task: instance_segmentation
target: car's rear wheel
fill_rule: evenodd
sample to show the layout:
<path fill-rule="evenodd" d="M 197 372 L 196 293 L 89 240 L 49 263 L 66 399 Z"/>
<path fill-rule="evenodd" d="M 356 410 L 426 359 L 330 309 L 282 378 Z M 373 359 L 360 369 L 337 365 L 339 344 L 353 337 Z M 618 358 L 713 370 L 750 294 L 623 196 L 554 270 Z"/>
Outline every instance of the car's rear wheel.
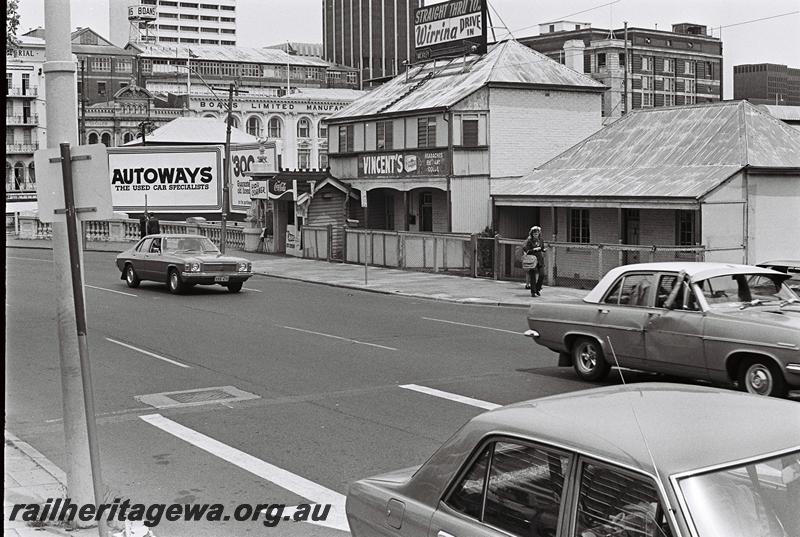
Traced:
<path fill-rule="evenodd" d="M 743 389 L 752 394 L 777 397 L 785 397 L 787 394 L 787 389 L 785 381 L 778 367 L 773 363 L 763 359 L 754 359 L 743 363 L 740 369 L 739 380 L 739 384 Z"/>
<path fill-rule="evenodd" d="M 140 284 L 141 280 L 136 273 L 131 263 L 125 266 L 125 277 L 126 283 L 129 288 L 137 288 Z"/>
<path fill-rule="evenodd" d="M 184 290 L 185 286 L 177 270 L 173 268 L 169 271 L 167 283 L 170 293 L 175 294 L 181 294 Z"/>
<path fill-rule="evenodd" d="M 610 370 L 610 366 L 605 360 L 603 351 L 600 345 L 596 340 L 589 338 L 579 338 L 573 343 L 572 348 L 573 367 L 578 376 L 584 380 L 591 381 L 596 381 L 601 380 L 607 376 Z"/>
<path fill-rule="evenodd" d="M 232 293 L 236 293 L 240 291 L 242 289 L 243 283 L 244 282 L 231 282 L 227 284 L 228 291 Z"/>

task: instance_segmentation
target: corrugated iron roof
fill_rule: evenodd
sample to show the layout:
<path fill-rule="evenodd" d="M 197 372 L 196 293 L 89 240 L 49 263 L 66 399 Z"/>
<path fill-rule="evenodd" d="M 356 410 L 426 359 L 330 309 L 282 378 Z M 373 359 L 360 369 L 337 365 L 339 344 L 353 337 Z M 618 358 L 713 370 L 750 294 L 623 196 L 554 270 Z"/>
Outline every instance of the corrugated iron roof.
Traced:
<path fill-rule="evenodd" d="M 496 196 L 661 197 L 700 198 L 746 165 L 773 168 L 800 168 L 800 133 L 746 101 L 738 101 L 680 107 L 639 110 L 631 113 L 564 152 L 521 178 L 492 180 L 491 195 Z"/>
<path fill-rule="evenodd" d="M 487 54 L 481 56 L 473 55 L 446 60 L 433 61 L 411 68 L 407 74 L 401 74 L 332 116 L 331 120 L 348 119 L 385 113 L 393 113 L 442 108 L 452 105 L 489 83 L 506 83 L 585 88 L 591 91 L 603 91 L 605 86 L 586 75 L 574 71 L 542 54 L 511 40 L 495 44 Z"/>
<path fill-rule="evenodd" d="M 137 44 L 132 46 L 142 51 L 141 55 L 146 58 L 173 59 L 187 59 L 191 55 L 192 61 L 220 61 L 284 65 L 316 67 L 328 67 L 333 65 L 319 58 L 303 56 L 290 55 L 282 50 L 276 49 L 240 47 L 217 45 L 176 45 L 154 44 Z"/>
<path fill-rule="evenodd" d="M 221 120 L 210 118 L 195 118 L 179 117 L 148 134 L 146 139 L 148 144 L 177 144 L 181 143 L 194 144 L 198 143 L 209 144 L 224 144 L 226 140 L 226 122 Z M 235 127 L 231 127 L 231 143 L 242 144 L 257 143 L 259 139 Z M 124 145 L 141 145 L 141 140 L 135 140 Z"/>
<path fill-rule="evenodd" d="M 761 105 L 761 107 L 767 111 L 772 116 L 785 121 L 800 121 L 800 106 L 774 105 Z"/>

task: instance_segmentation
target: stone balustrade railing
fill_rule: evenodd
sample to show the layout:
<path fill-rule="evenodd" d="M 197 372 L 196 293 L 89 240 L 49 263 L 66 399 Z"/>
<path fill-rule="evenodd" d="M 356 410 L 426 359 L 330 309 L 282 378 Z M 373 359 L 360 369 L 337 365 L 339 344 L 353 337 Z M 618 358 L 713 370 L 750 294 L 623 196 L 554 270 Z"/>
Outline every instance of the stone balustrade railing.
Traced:
<path fill-rule="evenodd" d="M 115 219 L 100 221 L 84 221 L 83 226 L 84 241 L 91 242 L 107 242 L 132 243 L 140 239 L 139 223 L 137 219 Z M 204 223 L 200 224 L 170 221 L 160 221 L 161 233 L 185 233 L 202 235 L 208 237 L 216 244 L 220 243 L 221 233 L 219 223 Z M 18 238 L 32 240 L 52 240 L 52 224 L 39 221 L 37 217 L 19 216 L 19 233 Z M 240 250 L 244 249 L 245 244 L 243 227 L 229 222 L 226 229 L 226 247 Z"/>

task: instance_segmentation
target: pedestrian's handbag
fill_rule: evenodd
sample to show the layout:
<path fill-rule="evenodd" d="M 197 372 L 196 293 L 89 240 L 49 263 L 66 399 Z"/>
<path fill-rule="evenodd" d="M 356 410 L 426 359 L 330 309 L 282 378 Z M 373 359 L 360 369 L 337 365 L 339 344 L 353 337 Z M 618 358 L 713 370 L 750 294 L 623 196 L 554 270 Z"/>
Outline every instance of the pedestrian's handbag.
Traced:
<path fill-rule="evenodd" d="M 537 268 L 538 262 L 537 257 L 533 254 L 524 254 L 522 257 L 522 268 L 525 270 L 531 270 Z"/>

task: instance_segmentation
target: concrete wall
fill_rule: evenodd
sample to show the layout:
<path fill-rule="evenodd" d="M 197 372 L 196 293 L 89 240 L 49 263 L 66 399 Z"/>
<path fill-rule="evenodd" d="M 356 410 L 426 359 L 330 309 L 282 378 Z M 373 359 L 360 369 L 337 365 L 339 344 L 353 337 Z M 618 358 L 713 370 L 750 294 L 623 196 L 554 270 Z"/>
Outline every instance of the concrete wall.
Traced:
<path fill-rule="evenodd" d="M 552 158 L 599 130 L 602 125 L 602 96 L 598 93 L 491 88 L 489 97 L 490 113 L 489 138 L 492 177 L 504 177 L 521 175 Z"/>

